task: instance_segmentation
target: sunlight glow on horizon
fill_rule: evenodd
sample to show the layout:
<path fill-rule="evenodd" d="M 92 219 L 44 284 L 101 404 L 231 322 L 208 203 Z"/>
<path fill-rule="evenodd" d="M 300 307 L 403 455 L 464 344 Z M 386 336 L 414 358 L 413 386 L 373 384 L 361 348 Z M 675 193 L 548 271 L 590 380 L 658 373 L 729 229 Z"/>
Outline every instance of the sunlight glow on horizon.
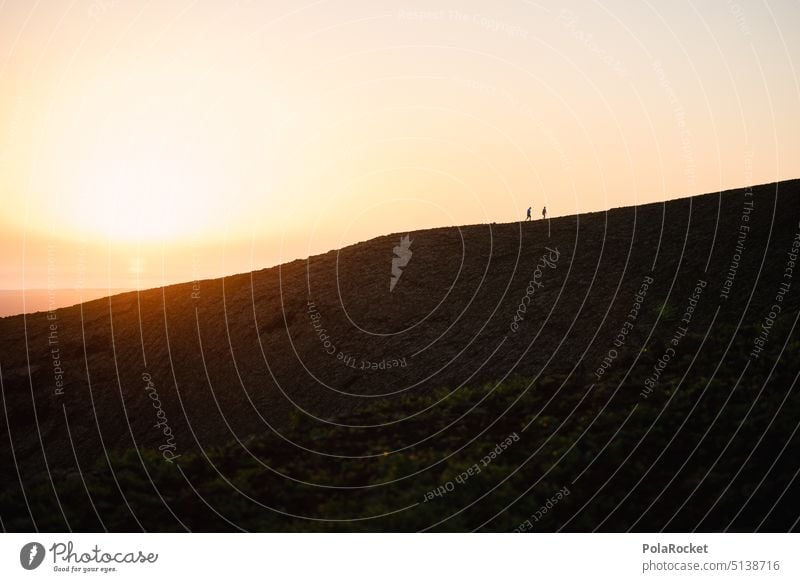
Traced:
<path fill-rule="evenodd" d="M 81 1 L 70 7 L 11 0 L 0 6 L 0 105 L 0 288 L 44 288 L 48 253 L 56 249 L 59 286 L 143 287 L 249 271 L 386 234 L 433 227 L 520 220 L 528 206 L 558 216 L 663 200 L 800 176 L 800 40 L 790 26 L 800 18 L 799 4 L 780 0 L 760 7 L 679 3 L 653 7 L 619 1 L 489 5 L 476 1 L 315 3 L 302 7 L 286 0 L 227 3 Z"/>

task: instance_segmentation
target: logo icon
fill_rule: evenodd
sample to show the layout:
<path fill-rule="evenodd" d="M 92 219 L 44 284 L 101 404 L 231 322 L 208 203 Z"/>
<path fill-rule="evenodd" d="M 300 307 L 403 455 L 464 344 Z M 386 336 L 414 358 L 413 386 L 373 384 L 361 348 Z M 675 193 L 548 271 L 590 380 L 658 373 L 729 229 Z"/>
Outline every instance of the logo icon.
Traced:
<path fill-rule="evenodd" d="M 40 566 L 45 557 L 45 549 L 42 544 L 35 542 L 30 542 L 23 546 L 20 552 L 20 562 L 23 568 L 27 570 L 33 570 Z"/>
<path fill-rule="evenodd" d="M 392 292 L 402 273 L 402 268 L 408 264 L 413 254 L 409 247 L 414 242 L 410 239 L 410 235 L 407 235 L 401 238 L 399 244 L 394 246 L 393 250 L 395 257 L 392 258 L 392 273 L 390 279 L 389 290 Z"/>

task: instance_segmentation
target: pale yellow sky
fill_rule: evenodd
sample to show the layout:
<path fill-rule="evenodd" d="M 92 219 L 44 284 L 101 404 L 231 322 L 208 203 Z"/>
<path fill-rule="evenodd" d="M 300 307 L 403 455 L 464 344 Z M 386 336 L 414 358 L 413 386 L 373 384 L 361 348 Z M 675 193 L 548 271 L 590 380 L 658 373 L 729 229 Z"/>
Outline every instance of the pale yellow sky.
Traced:
<path fill-rule="evenodd" d="M 597 2 L 337 1 L 333 2 L 77 0 L 73 2 L 0 0 L 0 289 L 42 288 L 54 282 L 57 287 L 141 287 L 252 270 L 385 234 L 438 226 L 519 220 L 531 204 L 537 217 L 544 204 L 553 216 L 606 209 L 800 176 L 799 4 L 795 2 Z"/>

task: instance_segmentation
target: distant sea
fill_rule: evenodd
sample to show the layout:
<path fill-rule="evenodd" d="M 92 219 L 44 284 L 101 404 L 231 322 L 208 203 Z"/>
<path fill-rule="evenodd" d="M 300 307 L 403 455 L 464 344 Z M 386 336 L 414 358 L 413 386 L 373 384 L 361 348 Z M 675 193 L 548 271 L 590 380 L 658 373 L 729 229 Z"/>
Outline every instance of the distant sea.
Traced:
<path fill-rule="evenodd" d="M 130 289 L 85 289 L 78 291 L 70 289 L 28 289 L 26 290 L 0 290 L 0 317 L 43 311 L 47 311 L 51 309 L 71 306 L 84 302 L 128 291 Z"/>

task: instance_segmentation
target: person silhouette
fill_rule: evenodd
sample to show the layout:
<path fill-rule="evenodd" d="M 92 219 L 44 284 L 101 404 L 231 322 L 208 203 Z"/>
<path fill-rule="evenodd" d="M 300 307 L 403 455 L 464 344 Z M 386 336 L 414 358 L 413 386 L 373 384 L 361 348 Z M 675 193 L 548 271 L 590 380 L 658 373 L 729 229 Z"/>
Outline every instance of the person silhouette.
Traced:
<path fill-rule="evenodd" d="M 527 210 L 527 214 L 526 221 L 530 221 L 531 219 L 531 208 L 530 206 Z"/>
<path fill-rule="evenodd" d="M 545 206 L 544 208 L 543 206 L 542 215 L 543 220 L 546 219 L 546 215 L 547 211 Z"/>

